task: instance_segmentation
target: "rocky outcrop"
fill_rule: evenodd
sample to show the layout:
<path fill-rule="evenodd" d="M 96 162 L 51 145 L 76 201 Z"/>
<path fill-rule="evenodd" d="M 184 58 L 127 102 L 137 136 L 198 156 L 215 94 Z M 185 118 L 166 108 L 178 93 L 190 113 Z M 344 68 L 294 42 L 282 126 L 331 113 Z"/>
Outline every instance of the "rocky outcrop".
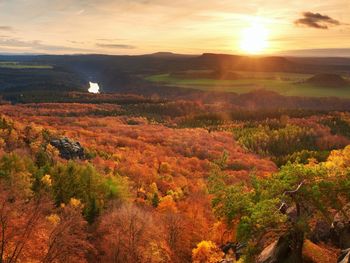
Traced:
<path fill-rule="evenodd" d="M 307 239 L 304 240 L 301 257 L 296 254 L 291 248 L 290 238 L 286 234 L 277 240 L 273 242 L 269 245 L 261 252 L 256 261 L 258 263 L 297 263 L 301 262 L 316 263 L 336 263 L 337 259 L 336 253 L 334 249 L 330 249 L 323 245 L 318 245 L 314 243 Z M 347 261 L 342 262 L 338 261 L 342 263 L 347 263 Z"/>
<path fill-rule="evenodd" d="M 349 263 L 350 261 L 350 248 L 346 249 L 341 251 L 341 255 L 338 257 L 338 261 L 336 262 L 341 263 Z"/>
<path fill-rule="evenodd" d="M 326 221 L 322 220 L 318 220 L 312 230 L 309 238 L 312 242 L 317 244 L 318 243 L 322 242 L 326 243 L 330 240 L 331 236 L 331 225 Z"/>
<path fill-rule="evenodd" d="M 263 250 L 259 256 L 257 260 L 257 263 L 284 263 L 294 262 L 292 259 L 297 258 L 294 252 L 291 250 L 290 245 L 290 237 L 287 235 L 283 236 L 281 236 L 278 240 L 272 243 Z"/>
<path fill-rule="evenodd" d="M 73 159 L 83 159 L 85 158 L 84 149 L 80 144 L 79 142 L 75 142 L 71 140 L 66 137 L 63 138 L 50 140 L 50 144 L 59 150 L 60 156 L 61 157 L 68 160 Z"/>

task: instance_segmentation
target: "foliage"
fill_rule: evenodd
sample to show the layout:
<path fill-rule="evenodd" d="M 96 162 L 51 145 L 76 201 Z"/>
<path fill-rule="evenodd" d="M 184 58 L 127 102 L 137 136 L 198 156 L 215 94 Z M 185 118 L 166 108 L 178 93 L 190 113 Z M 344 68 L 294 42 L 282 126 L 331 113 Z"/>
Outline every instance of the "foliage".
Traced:
<path fill-rule="evenodd" d="M 110 198 L 123 198 L 123 186 L 119 185 L 123 182 L 116 177 L 104 178 L 98 174 L 96 170 L 90 165 L 80 165 L 74 162 L 69 162 L 66 164 L 59 164 L 53 167 L 51 173 L 52 181 L 52 187 L 56 205 L 67 204 L 73 197 L 81 200 L 84 206 L 83 211 L 86 218 L 89 222 L 92 222 L 100 212 L 103 206 L 104 202 Z"/>
<path fill-rule="evenodd" d="M 330 210 L 340 210 L 343 205 L 349 200 L 349 167 L 348 156 L 349 146 L 342 151 L 333 151 L 326 162 L 317 164 L 313 163 L 305 165 L 294 163 L 289 163 L 281 168 L 279 172 L 274 174 L 269 178 L 260 179 L 262 178 L 253 177 L 251 186 L 245 186 L 241 184 L 237 184 L 231 185 L 226 183 L 227 177 L 216 170 L 212 174 L 210 182 L 210 192 L 215 195 L 212 201 L 212 205 L 217 216 L 221 218 L 226 218 L 230 224 L 235 220 L 239 220 L 238 233 L 238 239 L 249 243 L 256 244 L 265 234 L 273 232 L 280 234 L 286 232 L 293 233 L 298 232 L 303 233 L 307 233 L 309 229 L 308 225 L 311 220 L 320 217 L 330 220 Z M 292 220 L 287 221 L 288 215 L 279 210 L 280 204 L 285 204 L 292 208 L 296 211 L 296 218 Z M 287 194 L 287 191 L 295 191 L 295 194 Z"/>
<path fill-rule="evenodd" d="M 201 241 L 201 242 L 197 244 L 197 247 L 193 249 L 192 254 L 193 263 L 215 263 L 220 262 L 223 257 L 223 252 L 211 241 Z"/>
<path fill-rule="evenodd" d="M 246 148 L 258 154 L 265 156 L 271 156 L 273 161 L 279 166 L 286 164 L 289 161 L 298 161 L 302 163 L 307 163 L 309 158 L 313 158 L 319 161 L 325 161 L 328 155 L 330 150 L 336 149 L 339 146 L 330 144 L 324 147 L 319 142 L 319 138 L 318 131 L 308 127 L 287 124 L 285 127 L 271 127 L 271 122 L 266 125 L 254 125 L 236 129 L 234 133 L 235 138 Z"/>
<path fill-rule="evenodd" d="M 34 188 L 34 183 L 40 171 L 29 158 L 20 158 L 14 154 L 2 156 L 0 163 L 2 174 L 0 178 L 0 203 L 2 208 L 0 212 L 0 226 L 1 230 L 0 239 L 0 245 L 2 248 L 0 254 L 0 261 L 5 262 L 16 262 L 20 261 L 41 262 L 47 263 L 61 261 L 86 262 L 86 257 L 91 245 L 87 239 L 86 222 L 82 216 L 81 207 L 74 206 L 70 204 L 56 208 L 52 205 L 50 193 L 51 191 L 51 179 L 49 175 L 44 175 Z"/>
<path fill-rule="evenodd" d="M 119 208 L 116 208 L 102 216 L 98 231 L 104 234 L 101 241 L 102 250 L 105 254 L 101 257 L 103 262 L 110 262 L 110 258 L 118 262 L 170 262 L 170 257 L 169 250 L 161 237 L 162 235 L 162 229 L 158 227 L 157 223 L 152 214 L 137 207 L 130 205 L 125 205 Z"/>
<path fill-rule="evenodd" d="M 114 257 L 123 262 L 191 262 L 193 249 L 204 239 L 218 247 L 237 238 L 248 241 L 248 250 L 254 245 L 259 251 L 260 245 L 256 243 L 259 236 L 284 232 L 289 229 L 300 229 L 308 233 L 310 215 L 300 218 L 300 224 L 291 224 L 283 214 L 275 213 L 282 201 L 292 205 L 297 201 L 310 208 L 312 217 L 329 217 L 329 209 L 337 210 L 349 197 L 344 189 L 337 189 L 340 185 L 347 186 L 349 148 L 341 149 L 349 142 L 342 134 L 332 134 L 331 129 L 319 121 L 336 115 L 305 111 L 261 111 L 227 108 L 223 111 L 219 106 L 199 102 L 147 100 L 139 97 L 121 97 L 111 94 L 100 94 L 99 104 L 91 104 L 93 97 L 76 93 L 69 95 L 71 99 L 85 100 L 86 104 L 60 103 L 13 105 L 1 105 L 0 132 L 0 171 L 1 191 L 7 198 L 8 216 L 14 223 L 9 230 L 20 234 L 10 238 L 22 242 L 22 232 L 15 227 L 24 228 L 33 211 L 38 211 L 39 217 L 25 242 L 21 259 L 26 257 L 35 261 L 41 261 L 52 244 L 52 255 L 63 255 L 56 260 L 77 262 L 86 260 L 107 262 Z M 60 158 L 57 149 L 49 144 L 51 139 L 65 136 L 79 141 L 88 155 L 88 159 L 65 161 Z M 233 130 L 258 150 L 261 156 L 245 150 L 232 136 Z M 299 199 L 283 195 L 284 191 L 293 189 L 306 177 Z M 266 157 L 270 156 L 281 165 L 291 160 L 298 163 L 288 164 L 278 172 L 276 165 Z M 127 229 L 126 225 L 135 226 L 135 231 Z M 33 210 L 36 204 L 40 204 L 40 210 Z M 129 244 L 130 237 L 139 238 Z"/>
<path fill-rule="evenodd" d="M 350 138 L 350 126 L 349 117 L 346 118 L 346 114 L 345 116 L 336 116 L 322 120 L 321 123 L 327 126 L 331 129 L 332 134 L 339 134 L 344 136 L 348 138 Z"/>

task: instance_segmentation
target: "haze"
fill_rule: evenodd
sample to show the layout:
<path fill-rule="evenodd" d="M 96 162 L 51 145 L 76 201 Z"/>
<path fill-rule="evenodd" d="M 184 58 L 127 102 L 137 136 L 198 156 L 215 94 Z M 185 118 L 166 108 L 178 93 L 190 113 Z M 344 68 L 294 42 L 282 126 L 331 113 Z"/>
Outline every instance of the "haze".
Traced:
<path fill-rule="evenodd" d="M 215 1 L 211 0 L 195 1 L 177 0 L 173 1 L 155 0 L 136 0 L 132 1 L 122 0 L 49 0 L 0 0 L 1 15 L 0 20 L 0 48 L 3 53 L 38 53 L 61 54 L 84 53 L 125 54 L 141 54 L 162 51 L 170 51 L 178 53 L 198 54 L 205 52 L 226 53 L 293 54 L 294 50 L 304 50 L 303 55 L 311 55 L 319 49 L 326 50 L 322 52 L 322 56 L 334 54 L 333 48 L 337 48 L 339 56 L 349 56 L 350 32 L 349 22 L 350 2 L 346 0 L 316 1 L 292 1 L 287 4 L 283 0 L 265 1 L 258 0 L 246 1 Z M 251 52 L 241 47 L 242 35 L 247 29 L 251 28 L 254 21 L 258 21 L 259 26 L 265 28 L 268 33 L 268 43 L 263 49 L 255 47 L 249 49 L 259 52 Z"/>

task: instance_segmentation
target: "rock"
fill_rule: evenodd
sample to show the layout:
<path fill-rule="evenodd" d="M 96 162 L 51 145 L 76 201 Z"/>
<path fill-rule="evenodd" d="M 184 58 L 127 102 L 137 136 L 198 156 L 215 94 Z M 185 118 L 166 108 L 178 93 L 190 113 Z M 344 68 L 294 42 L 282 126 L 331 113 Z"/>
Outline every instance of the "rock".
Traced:
<path fill-rule="evenodd" d="M 350 203 L 349 203 L 343 207 L 344 214 L 343 212 L 338 212 L 335 216 L 332 225 L 332 240 L 334 244 L 343 249 L 349 248 L 350 246 Z"/>
<path fill-rule="evenodd" d="M 75 159 L 80 158 L 78 159 L 83 159 L 85 158 L 84 149 L 80 144 L 79 142 L 75 142 L 71 140 L 66 137 L 58 139 L 50 140 L 50 144 L 59 150 L 60 156 L 65 159 L 69 160 L 71 159 Z"/>
<path fill-rule="evenodd" d="M 321 220 L 318 220 L 315 225 L 310 234 L 310 240 L 314 243 L 327 242 L 329 239 L 330 241 L 331 233 L 331 225 L 325 221 Z"/>
<path fill-rule="evenodd" d="M 289 254 L 291 253 L 289 245 L 289 241 L 286 237 L 282 236 L 276 241 L 272 243 L 263 250 L 259 256 L 258 255 L 257 263 L 276 263 L 285 262 L 284 260 L 288 258 L 289 258 Z"/>
<path fill-rule="evenodd" d="M 303 242 L 302 252 L 300 255 L 298 252 L 291 249 L 291 235 L 285 234 L 275 241 L 269 245 L 261 252 L 256 261 L 258 263 L 296 263 L 300 262 L 321 263 L 336 263 L 336 257 L 332 251 L 325 248 L 317 245 L 307 239 Z"/>
<path fill-rule="evenodd" d="M 275 241 L 272 243 L 263 250 L 258 257 L 257 263 L 261 263 L 275 262 L 274 260 L 276 247 L 277 245 L 277 241 Z"/>
<path fill-rule="evenodd" d="M 242 251 L 245 246 L 244 244 L 237 242 L 229 242 L 221 246 L 221 249 L 225 255 L 226 259 L 227 262 L 228 262 L 227 260 L 231 260 L 231 258 L 237 260 L 239 260 L 243 253 Z"/>
<path fill-rule="evenodd" d="M 341 255 L 338 258 L 337 262 L 340 263 L 349 263 L 350 261 L 350 248 L 346 249 L 341 251 Z"/>

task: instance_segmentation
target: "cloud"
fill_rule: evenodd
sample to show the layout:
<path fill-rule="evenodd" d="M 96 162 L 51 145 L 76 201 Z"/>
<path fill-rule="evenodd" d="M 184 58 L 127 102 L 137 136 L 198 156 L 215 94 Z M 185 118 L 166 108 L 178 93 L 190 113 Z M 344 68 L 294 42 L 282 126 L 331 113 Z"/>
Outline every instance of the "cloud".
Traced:
<path fill-rule="evenodd" d="M 112 39 L 106 38 L 98 38 L 100 39 L 96 39 L 96 41 L 108 42 L 121 41 L 125 40 L 126 39 L 116 38 L 110 38 Z"/>
<path fill-rule="evenodd" d="M 84 13 L 85 11 L 85 9 L 82 9 L 78 11 L 77 10 L 76 15 L 80 15 Z"/>
<path fill-rule="evenodd" d="M 303 17 L 298 19 L 294 22 L 295 24 L 318 29 L 327 29 L 331 26 L 337 26 L 342 24 L 339 21 L 332 18 L 326 15 L 323 15 L 319 13 L 307 12 L 303 12 Z"/>
<path fill-rule="evenodd" d="M 86 42 L 82 41 L 68 40 L 69 43 L 76 44 L 86 44 L 84 43 Z"/>
<path fill-rule="evenodd" d="M 131 45 L 121 44 L 110 44 L 100 43 L 96 43 L 96 46 L 101 48 L 118 49 L 135 49 L 136 47 Z"/>
<path fill-rule="evenodd" d="M 10 26 L 0 26 L 0 31 L 11 31 L 14 29 Z"/>
<path fill-rule="evenodd" d="M 83 49 L 65 46 L 51 45 L 47 44 L 43 44 L 40 40 L 28 41 L 23 40 L 15 38 L 0 38 L 0 47 L 13 48 L 24 48 L 37 51 L 47 51 L 52 52 L 50 51 L 59 52 L 88 52 L 92 50 Z"/>

